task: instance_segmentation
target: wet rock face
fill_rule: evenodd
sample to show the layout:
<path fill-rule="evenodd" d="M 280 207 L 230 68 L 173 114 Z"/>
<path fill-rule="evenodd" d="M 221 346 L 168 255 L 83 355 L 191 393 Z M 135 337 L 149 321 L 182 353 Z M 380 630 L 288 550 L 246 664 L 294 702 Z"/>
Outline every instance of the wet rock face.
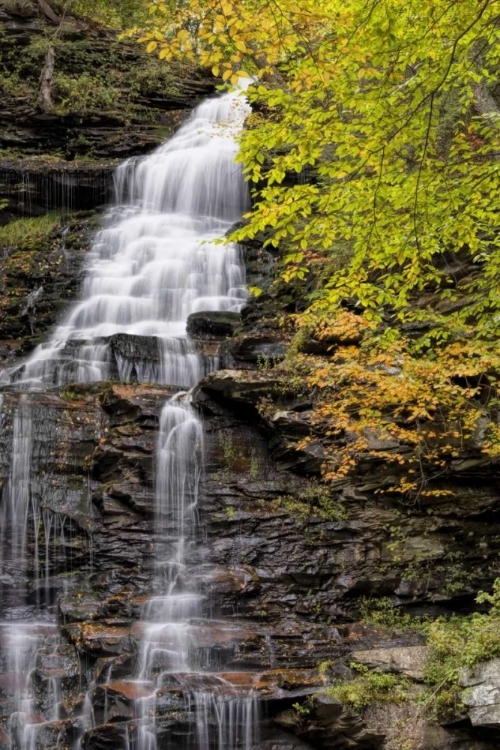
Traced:
<path fill-rule="evenodd" d="M 0 215 L 8 219 L 18 216 L 31 216 L 44 215 L 49 211 L 63 211 L 67 213 L 90 210 L 104 206 L 109 203 L 113 193 L 113 176 L 118 160 L 111 159 L 100 161 L 67 161 L 61 158 L 39 157 L 34 156 L 30 158 L 0 158 L 0 198 L 7 201 L 7 205 Z"/>
<path fill-rule="evenodd" d="M 203 387 L 210 391 L 216 382 L 224 385 L 221 391 L 213 391 L 226 403 L 198 394 L 197 399 L 206 416 L 207 458 L 202 505 L 203 520 L 209 533 L 210 579 L 204 584 L 213 604 L 225 615 L 230 615 L 237 596 L 239 612 L 265 622 L 281 616 L 306 618 L 310 622 L 339 615 L 356 605 L 356 597 L 371 595 L 391 595 L 400 601 L 430 605 L 437 591 L 441 599 L 452 602 L 454 595 L 463 596 L 459 583 L 468 588 L 465 565 L 473 565 L 478 550 L 471 550 L 463 561 L 464 568 L 446 567 L 449 551 L 472 534 L 486 534 L 487 525 L 475 519 L 477 509 L 469 508 L 470 521 L 463 510 L 462 529 L 450 514 L 451 508 L 444 504 L 442 520 L 433 519 L 434 530 L 431 535 L 425 513 L 406 520 L 391 503 L 364 495 L 357 498 L 346 490 L 340 499 L 338 520 L 310 517 L 306 502 L 317 503 L 318 497 L 307 495 L 310 481 L 283 469 L 281 442 L 298 439 L 302 432 L 285 412 L 275 423 L 271 442 L 279 459 L 278 465 L 270 458 L 268 438 L 247 423 L 256 417 L 252 406 L 262 397 L 263 389 L 275 386 L 263 373 L 256 373 L 252 379 L 221 373 L 211 376 Z M 99 484 L 94 491 L 94 507 L 101 513 L 106 534 L 101 536 L 100 549 L 104 565 L 111 565 L 125 559 L 145 562 L 141 545 L 149 545 L 148 525 L 153 505 L 151 485 L 155 434 L 159 405 L 169 392 L 164 389 L 116 386 L 102 394 L 101 405 L 114 432 L 102 442 L 93 459 L 93 474 Z M 434 576 L 418 582 L 404 577 L 410 573 L 414 555 L 421 565 L 433 566 Z M 405 544 L 396 553 L 390 529 L 399 523 L 404 528 Z M 128 525 L 134 535 L 124 541 L 121 537 Z M 65 603 L 65 617 L 74 617 Z M 103 585 L 110 585 L 107 575 Z"/>
<path fill-rule="evenodd" d="M 212 311 L 208 312 L 197 312 L 189 315 L 187 323 L 187 333 L 193 337 L 219 337 L 232 336 L 241 324 L 241 317 L 240 313 L 224 311 Z"/>
<path fill-rule="evenodd" d="M 61 590 L 70 587 L 74 572 L 73 564 L 88 570 L 93 512 L 89 497 L 88 474 L 102 424 L 102 415 L 99 410 L 89 408 L 84 415 L 57 394 L 40 394 L 34 399 L 6 393 L 2 400 L 2 429 L 0 439 L 0 485 L 3 491 L 2 506 L 2 588 L 0 620 L 8 619 L 8 614 L 16 599 L 22 598 L 19 591 L 25 591 L 28 603 L 36 607 L 37 603 L 54 601 Z M 26 551 L 23 555 L 10 544 L 10 515 L 5 510 L 10 487 L 17 505 L 21 502 L 23 486 L 16 485 L 12 467 L 14 462 L 13 452 L 25 464 L 23 477 L 30 483 L 30 501 L 27 506 Z M 28 449 L 21 454 L 24 444 Z"/>
<path fill-rule="evenodd" d="M 284 545 L 287 534 L 302 539 L 283 551 L 285 566 L 295 559 L 302 561 L 301 579 L 308 573 L 315 590 L 315 606 L 333 616 L 357 610 L 360 597 L 390 596 L 397 603 L 426 607 L 429 612 L 440 612 L 438 603 L 458 610 L 474 598 L 477 591 L 491 586 L 495 576 L 494 561 L 498 553 L 498 495 L 493 481 L 485 476 L 480 480 L 475 475 L 450 477 L 446 486 L 454 493 L 432 501 L 432 514 L 427 499 L 409 512 L 395 500 L 378 492 L 383 476 L 383 465 L 375 459 L 368 461 L 355 477 L 341 481 L 326 488 L 311 481 L 321 464 L 324 439 L 310 422 L 310 407 L 305 396 L 298 399 L 281 379 L 279 369 L 265 368 L 252 371 L 219 371 L 208 376 L 196 392 L 200 407 L 211 413 L 214 400 L 224 409 L 232 410 L 241 420 L 259 420 L 267 438 L 266 449 L 291 491 L 290 498 L 286 487 L 277 491 L 274 503 L 266 503 L 267 515 L 274 512 L 283 514 L 281 523 L 285 532 L 274 541 L 273 556 Z M 252 517 L 254 534 L 259 527 L 259 513 L 244 506 Z M 252 558 L 262 563 L 265 541 Z M 307 436 L 312 439 L 303 449 L 297 450 L 297 443 Z M 269 541 L 269 528 L 262 532 L 265 540 Z M 243 503 L 247 503 L 248 489 L 246 484 Z M 309 607 L 303 599 L 299 606 Z M 302 487 L 298 475 L 304 476 Z M 232 442 L 239 446 L 239 437 Z"/>
<path fill-rule="evenodd" d="M 0 368 L 12 365 L 21 357 L 30 351 L 41 341 L 45 340 L 47 332 L 60 318 L 67 307 L 68 301 L 76 297 L 81 281 L 85 257 L 89 244 L 89 237 L 97 223 L 87 215 L 55 223 L 53 231 L 40 240 L 27 238 L 8 245 L 0 246 Z"/>
<path fill-rule="evenodd" d="M 15 571 L 15 560 L 2 560 L 7 570 L 0 582 L 0 621 L 15 616 L 21 586 L 36 609 L 36 601 L 53 602 L 62 625 L 57 646 L 40 647 L 36 665 L 31 675 L 40 713 L 46 710 L 50 686 L 56 681 L 62 699 L 60 719 L 47 722 L 37 736 L 36 747 L 56 747 L 58 736 L 74 741 L 80 730 L 84 692 L 88 689 L 97 726 L 84 732 L 82 748 L 126 747 L 134 723 L 137 697 L 127 679 L 137 674 L 141 638 L 141 608 L 155 591 L 154 558 L 154 460 L 159 414 L 173 390 L 166 387 L 112 385 L 72 386 L 49 393 L 4 393 L 0 474 L 2 484 L 8 484 L 15 418 L 21 408 L 30 418 L 32 474 L 41 480 L 33 486 L 37 507 L 45 509 L 41 532 L 36 524 L 29 524 L 27 566 L 21 578 Z M 241 491 L 252 505 L 274 498 L 286 486 L 266 454 L 265 440 L 253 426 L 243 427 L 233 415 L 213 403 L 214 417 L 207 422 L 207 463 L 200 510 L 199 541 L 188 558 L 189 576 L 195 571 L 204 603 L 201 615 L 190 627 L 190 662 L 210 671 L 223 663 L 228 671 L 221 676 L 235 690 L 255 688 L 269 702 L 271 715 L 280 706 L 315 692 L 323 682 L 316 669 L 317 659 L 343 650 L 341 635 L 334 625 L 304 620 L 292 613 L 267 612 L 266 572 L 255 569 L 255 552 L 264 541 L 249 534 L 247 543 L 237 528 L 246 521 Z M 176 675 L 176 682 L 165 687 L 156 712 L 162 746 L 195 747 L 194 715 L 183 697 L 194 675 Z M 13 708 L 0 697 L 0 726 Z M 50 558 L 45 557 L 45 543 L 50 530 Z M 234 439 L 243 447 L 237 456 L 231 448 Z M 9 684 L 0 684 L 8 696 Z"/>
<path fill-rule="evenodd" d="M 210 76 L 186 65 L 167 65 L 146 54 L 139 44 L 118 42 L 113 33 L 90 22 L 65 15 L 55 36 L 45 34 L 51 23 L 34 0 L 23 0 L 23 3 L 0 2 L 0 68 L 0 199 L 7 198 L 10 203 L 4 215 L 38 215 L 54 209 L 76 210 L 93 208 L 107 202 L 113 185 L 112 172 L 117 161 L 147 152 L 159 145 L 175 130 L 197 102 L 214 91 L 214 83 Z M 39 97 L 40 76 L 51 37 L 56 61 L 51 85 L 52 109 L 42 108 Z"/>
<path fill-rule="evenodd" d="M 289 396 L 266 371 L 212 374 L 195 393 L 195 403 L 204 416 L 206 456 L 199 511 L 198 541 L 186 560 L 204 603 L 190 630 L 190 662 L 209 670 L 226 664 L 225 679 L 236 688 L 256 688 L 267 705 L 263 738 L 264 746 L 363 748 L 384 747 L 385 730 L 353 716 L 336 703 L 316 704 L 308 719 L 297 715 L 292 705 L 316 694 L 325 683 L 317 668 L 320 662 L 330 662 L 337 678 L 345 676 L 350 659 L 420 679 L 424 649 L 421 635 L 399 633 L 350 622 L 362 596 L 390 595 L 399 603 L 409 602 L 430 608 L 433 594 L 447 584 L 437 576 L 423 588 L 405 586 L 403 562 L 390 558 L 391 530 L 396 522 L 406 523 L 408 561 L 413 549 L 421 562 L 424 550 L 435 569 L 445 556 L 458 531 L 446 504 L 432 534 L 426 526 L 427 514 L 404 520 L 390 503 L 364 495 L 342 495 L 342 509 L 326 518 L 310 511 L 325 499 L 317 494 L 317 486 L 302 469 L 291 471 L 283 457 L 283 444 L 296 442 L 301 432 L 287 414 L 305 414 L 303 405 L 289 403 L 279 420 L 267 425 L 261 422 L 255 407 L 267 387 L 285 402 Z M 2 620 L 14 613 L 20 587 L 27 591 L 28 602 L 51 601 L 57 609 L 62 628 L 57 648 L 42 649 L 33 677 L 43 711 L 50 679 L 58 679 L 63 699 L 63 714 L 44 728 L 45 747 L 56 747 L 52 739 L 61 731 L 69 738 L 78 736 L 85 690 L 89 695 L 98 726 L 85 729 L 82 747 L 95 749 L 126 746 L 134 720 L 130 678 L 137 674 L 142 634 L 140 622 L 143 605 L 156 591 L 154 549 L 154 459 L 160 411 L 174 389 L 163 386 L 103 384 L 92 386 L 73 385 L 50 393 L 4 393 L 0 477 L 7 484 L 15 415 L 23 398 L 31 410 L 33 471 L 43 479 L 34 487 L 38 504 L 45 509 L 41 542 L 51 528 L 51 557 L 47 560 L 41 543 L 37 566 L 32 563 L 21 576 L 10 569 L 1 581 Z M 161 745 L 196 746 L 192 716 L 181 696 L 193 675 L 176 676 L 187 683 L 165 684 L 164 697 L 156 709 Z M 450 728 L 442 743 L 461 750 L 473 747 Z M 463 536 L 477 532 L 476 520 L 463 515 Z M 5 703 L 0 699 L 2 715 L 9 714 L 7 682 Z M 33 534 L 30 530 L 30 560 L 36 559 Z M 429 740 L 422 748 L 440 747 Z"/>
<path fill-rule="evenodd" d="M 474 726 L 485 727 L 493 727 L 497 728 L 500 724 L 500 658 L 478 664 L 474 669 L 465 671 L 461 676 L 460 685 L 465 688 L 462 699 L 467 707 L 471 722 Z"/>

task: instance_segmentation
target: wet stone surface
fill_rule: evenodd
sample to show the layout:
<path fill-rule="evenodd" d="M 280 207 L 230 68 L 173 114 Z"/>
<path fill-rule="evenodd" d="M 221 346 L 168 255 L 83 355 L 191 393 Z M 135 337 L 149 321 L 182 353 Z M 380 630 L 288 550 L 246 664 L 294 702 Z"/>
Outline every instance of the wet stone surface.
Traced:
<path fill-rule="evenodd" d="M 349 515 L 339 521 L 295 516 L 290 497 L 299 501 L 310 479 L 274 461 L 269 445 L 290 438 L 286 419 L 275 427 L 271 442 L 269 430 L 253 416 L 253 389 L 267 382 L 260 373 L 246 380 L 241 375 L 235 400 L 230 389 L 212 394 L 212 375 L 200 391 L 199 405 L 203 412 L 206 456 L 200 500 L 198 539 L 187 560 L 202 598 L 200 618 L 191 623 L 190 659 L 205 669 L 218 671 L 224 663 L 224 679 L 236 688 L 251 685 L 269 704 L 269 718 L 287 711 L 291 704 L 317 692 L 323 682 L 316 668 L 321 661 L 348 662 L 350 652 L 389 654 L 421 646 L 421 639 L 345 622 L 354 597 L 403 588 L 395 567 L 380 568 L 385 527 L 398 515 L 390 505 L 344 499 Z M 72 737 L 80 720 L 86 690 L 102 725 L 85 732 L 82 746 L 97 749 L 125 741 L 132 722 L 131 693 L 139 689 L 128 682 L 137 672 L 141 640 L 141 612 L 155 589 L 154 558 L 154 456 L 160 412 L 174 390 L 160 386 L 104 384 L 97 386 L 76 386 L 29 394 L 3 392 L 2 483 L 8 483 L 14 419 L 23 399 L 31 411 L 33 469 L 44 481 L 34 491 L 48 518 L 66 519 L 50 528 L 57 538 L 48 561 L 44 557 L 45 530 L 39 538 L 39 565 L 29 564 L 21 577 L 5 559 L 2 577 L 2 618 L 17 616 L 11 605 L 20 586 L 34 598 L 53 601 L 63 637 L 56 649 L 41 646 L 33 681 L 40 696 L 39 712 L 47 706 L 47 687 L 51 679 L 57 680 L 61 694 L 60 719 L 44 727 L 39 746 L 50 747 L 57 725 Z M 195 743 L 190 715 L 180 696 L 181 674 L 175 684 L 165 684 L 160 713 L 163 736 Z M 365 729 L 342 718 L 343 736 L 370 748 Z M 12 680 L 6 676 L 0 686 L 7 717 Z M 441 537 L 434 554 L 443 555 L 447 538 Z M 300 738 L 315 745 L 316 739 L 305 730 Z M 236 376 L 219 375 L 223 383 L 236 383 Z M 418 536 L 418 520 L 413 520 L 412 532 Z M 109 715 L 103 714 L 107 695 Z M 473 518 L 470 529 L 479 528 Z"/>

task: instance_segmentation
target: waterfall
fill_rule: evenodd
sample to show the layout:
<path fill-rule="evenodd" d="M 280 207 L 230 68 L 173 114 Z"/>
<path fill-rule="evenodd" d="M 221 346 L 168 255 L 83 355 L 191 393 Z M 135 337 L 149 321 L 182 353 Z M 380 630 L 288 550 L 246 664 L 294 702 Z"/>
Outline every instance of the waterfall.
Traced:
<path fill-rule="evenodd" d="M 155 557 L 162 583 L 162 594 L 151 599 L 144 605 L 142 616 L 144 621 L 140 662 L 140 679 L 150 679 L 156 670 L 182 672 L 189 671 L 189 634 L 186 624 L 190 618 L 199 614 L 200 597 L 195 593 L 184 591 L 181 583 L 186 566 L 186 556 L 193 541 L 195 521 L 203 456 L 203 437 L 202 426 L 193 409 L 177 394 L 162 409 L 156 455 L 155 531 Z"/>
<path fill-rule="evenodd" d="M 155 719 L 156 693 L 173 683 L 181 685 L 188 709 L 195 712 L 198 750 L 234 750 L 239 747 L 248 750 L 255 745 L 258 722 L 258 700 L 254 691 L 235 687 L 222 675 L 202 670 L 191 653 L 198 645 L 198 633 L 203 634 L 203 626 L 193 624 L 201 615 L 201 607 L 204 597 L 196 591 L 190 554 L 196 540 L 196 521 L 200 482 L 203 469 L 203 427 L 190 403 L 189 395 L 180 393 L 169 400 L 162 410 L 156 455 L 155 528 L 155 556 L 163 590 L 161 595 L 152 597 L 143 607 L 140 626 L 141 640 L 138 680 L 141 685 L 151 685 L 151 693 L 136 700 L 136 714 L 138 718 L 138 750 L 156 750 Z"/>
<path fill-rule="evenodd" d="M 245 299 L 245 274 L 239 248 L 233 244 L 217 244 L 233 223 L 240 219 L 248 205 L 248 191 L 242 176 L 241 167 L 235 164 L 236 145 L 235 137 L 250 109 L 239 91 L 202 103 L 175 136 L 151 155 L 141 159 L 131 159 L 118 168 L 115 177 L 115 204 L 107 214 L 103 228 L 95 237 L 89 256 L 80 300 L 74 305 L 46 343 L 39 345 L 26 363 L 9 374 L 12 380 L 30 388 L 51 384 L 100 381 L 110 377 L 191 387 L 217 362 L 204 360 L 186 335 L 187 317 L 193 312 L 239 310 Z M 128 336 L 139 351 L 131 360 L 114 354 L 113 339 L 116 335 Z M 159 366 L 151 367 L 139 352 L 144 337 L 155 337 Z"/>
<path fill-rule="evenodd" d="M 239 311 L 245 300 L 244 269 L 238 246 L 219 242 L 248 206 L 248 194 L 240 167 L 235 164 L 236 136 L 250 108 L 239 91 L 203 103 L 172 139 L 148 157 L 123 163 L 115 175 L 116 200 L 92 244 L 80 298 L 45 344 L 39 346 L 25 364 L 7 376 L 26 390 L 73 382 L 94 382 L 112 377 L 191 388 L 218 360 L 203 358 L 186 334 L 187 317 L 195 311 Z M 250 688 L 233 685 L 216 658 L 207 657 L 207 636 L 203 619 L 204 594 L 197 589 L 196 560 L 199 550 L 198 504 L 204 463 L 203 426 L 185 391 L 168 400 L 162 409 L 156 451 L 155 508 L 152 595 L 144 605 L 132 633 L 140 638 L 136 670 L 127 682 L 133 696 L 134 721 L 126 723 L 126 746 L 139 750 L 158 750 L 159 705 L 166 691 L 182 696 L 183 708 L 195 727 L 194 740 L 199 750 L 251 750 L 257 741 L 258 695 Z M 61 645 L 54 622 L 48 621 L 50 558 L 56 537 L 64 542 L 65 520 L 45 507 L 42 494 L 43 472 L 34 480 L 32 412 L 28 394 L 21 394 L 13 422 L 11 471 L 0 505 L 0 563 L 16 561 L 17 573 L 26 580 L 30 548 L 34 548 L 30 570 L 36 582 L 44 580 L 45 596 L 36 622 L 0 622 L 0 666 L 11 678 L 12 709 L 8 730 L 12 749 L 31 750 L 43 746 L 43 732 L 59 731 L 59 718 L 64 712 L 64 669 L 57 667 Z M 86 675 L 89 690 L 77 713 L 80 731 L 75 747 L 81 747 L 82 734 L 95 723 L 94 691 L 105 689 L 104 722 L 109 720 L 107 687 L 113 688 L 111 667 L 103 685 Z M 36 688 L 34 680 L 45 680 L 44 692 Z M 68 744 L 57 733 L 56 747 Z"/>
<path fill-rule="evenodd" d="M 24 394 L 20 400 L 13 422 L 13 431 L 10 472 L 6 486 L 4 490 L 0 507 L 0 571 L 3 575 L 6 562 L 19 575 L 24 576 L 27 562 L 27 541 L 29 524 L 32 519 L 34 537 L 38 539 L 38 517 L 37 508 L 33 506 L 31 490 L 32 427 L 31 408 Z"/>
<path fill-rule="evenodd" d="M 44 622 L 35 622 L 25 623 L 0 621 L 0 664 L 2 679 L 2 687 L 7 696 L 11 696 L 10 715 L 7 727 L 11 746 L 20 750 L 34 750 L 37 746 L 37 736 L 40 731 L 57 721 L 59 714 L 59 704 L 62 698 L 59 682 L 59 678 L 52 677 L 47 680 L 46 696 L 43 708 L 48 721 L 40 720 L 39 713 L 42 706 L 33 682 L 35 676 L 43 673 L 41 662 L 47 657 L 57 664 L 57 648 L 59 639 L 56 625 Z"/>

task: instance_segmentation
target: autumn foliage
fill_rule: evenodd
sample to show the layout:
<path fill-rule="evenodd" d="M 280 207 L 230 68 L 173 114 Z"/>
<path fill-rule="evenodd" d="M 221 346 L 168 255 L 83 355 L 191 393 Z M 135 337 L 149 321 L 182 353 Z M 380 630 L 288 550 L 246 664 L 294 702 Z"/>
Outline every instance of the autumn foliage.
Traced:
<path fill-rule="evenodd" d="M 500 353 L 495 343 L 480 343 L 473 339 L 450 343 L 441 349 L 415 355 L 409 342 L 402 338 L 390 344 L 376 344 L 376 330 L 365 327 L 364 340 L 357 340 L 363 319 L 350 313 L 343 313 L 314 333 L 317 339 L 325 338 L 333 342 L 328 356 L 298 355 L 288 366 L 292 377 L 305 382 L 314 396 L 314 426 L 326 437 L 327 453 L 324 468 L 325 479 L 342 481 L 364 461 L 384 465 L 384 490 L 413 500 L 450 491 L 439 488 L 453 466 L 455 474 L 467 466 L 466 455 L 486 464 L 500 453 L 497 394 Z M 306 438 L 299 447 L 303 448 L 313 438 Z"/>
<path fill-rule="evenodd" d="M 315 420 L 327 431 L 330 444 L 324 475 L 332 480 L 347 475 L 370 450 L 395 467 L 394 482 L 385 489 L 417 496 L 433 491 L 433 482 L 474 445 L 486 455 L 498 453 L 496 375 L 500 370 L 495 344 L 500 321 L 500 214 L 497 195 L 500 160 L 500 12 L 495 0 L 369 0 L 185 0 L 181 2 L 154 1 L 150 6 L 150 22 L 141 31 L 141 42 L 164 59 L 179 57 L 196 61 L 233 86 L 242 77 L 254 77 L 248 95 L 254 106 L 241 142 L 240 156 L 247 178 L 255 187 L 253 209 L 232 238 L 241 241 L 258 238 L 281 250 L 280 280 L 302 298 L 296 325 L 299 338 L 305 334 L 334 341 L 320 359 L 304 352 L 291 369 L 317 393 Z M 362 329 L 362 335 L 336 341 L 331 329 Z"/>

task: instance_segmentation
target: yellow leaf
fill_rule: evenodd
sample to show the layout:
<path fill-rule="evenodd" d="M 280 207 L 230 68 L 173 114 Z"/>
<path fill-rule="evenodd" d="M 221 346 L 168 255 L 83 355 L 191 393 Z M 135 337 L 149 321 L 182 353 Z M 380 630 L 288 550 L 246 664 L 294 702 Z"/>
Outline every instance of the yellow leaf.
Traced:
<path fill-rule="evenodd" d="M 150 42 L 149 42 L 146 48 L 146 51 L 149 53 L 153 52 L 157 47 L 157 43 L 156 41 L 152 41 Z"/>

